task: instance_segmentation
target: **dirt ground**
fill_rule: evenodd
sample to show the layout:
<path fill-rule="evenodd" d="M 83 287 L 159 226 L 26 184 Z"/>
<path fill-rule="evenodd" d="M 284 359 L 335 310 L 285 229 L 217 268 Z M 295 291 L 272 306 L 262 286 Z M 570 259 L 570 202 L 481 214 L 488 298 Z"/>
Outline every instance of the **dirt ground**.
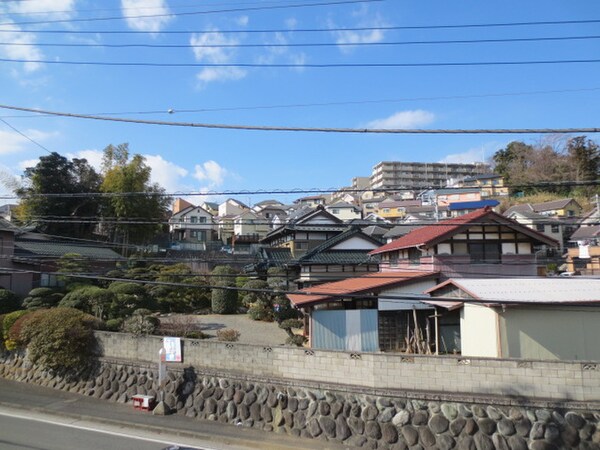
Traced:
<path fill-rule="evenodd" d="M 178 320 L 177 317 L 182 317 L 186 321 L 193 321 L 195 326 L 194 329 L 199 330 L 211 337 L 216 339 L 216 332 L 221 329 L 234 329 L 240 332 L 240 337 L 238 342 L 243 343 L 262 345 L 277 345 L 284 344 L 287 337 L 286 332 L 279 328 L 277 322 L 268 322 L 254 321 L 249 318 L 247 314 L 224 315 L 212 314 L 184 315 L 186 316 L 172 314 L 159 317 L 162 323 L 166 323 Z"/>

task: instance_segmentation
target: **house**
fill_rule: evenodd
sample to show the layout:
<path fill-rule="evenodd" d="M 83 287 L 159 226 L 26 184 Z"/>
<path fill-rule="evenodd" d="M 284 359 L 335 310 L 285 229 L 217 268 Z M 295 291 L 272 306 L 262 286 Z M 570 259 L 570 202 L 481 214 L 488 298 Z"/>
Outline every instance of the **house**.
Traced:
<path fill-rule="evenodd" d="M 0 218 L 0 288 L 9 289 L 23 298 L 34 286 L 34 280 L 40 277 L 32 271 L 35 268 L 28 264 L 20 262 L 14 258 L 15 252 L 15 236 L 21 230 L 3 218 Z"/>
<path fill-rule="evenodd" d="M 268 233 L 261 241 L 262 245 L 273 247 L 285 247 L 289 248 L 294 258 L 298 258 L 321 244 L 331 238 L 343 232 L 347 227 L 341 220 L 325 210 L 324 206 L 319 206 L 314 209 L 302 209 L 298 211 L 297 215 L 292 214 L 284 224 Z"/>
<path fill-rule="evenodd" d="M 478 209 L 487 208 L 485 207 L 493 208 L 497 207 L 500 203 L 496 200 L 492 199 L 485 199 L 483 200 L 476 201 L 458 202 L 454 202 L 447 205 L 449 214 L 449 217 L 457 217 L 474 211 Z"/>
<path fill-rule="evenodd" d="M 421 200 L 404 200 L 386 199 L 377 205 L 376 213 L 383 218 L 387 220 L 402 219 L 406 214 L 407 209 L 411 207 L 417 207 L 421 206 Z"/>
<path fill-rule="evenodd" d="M 453 203 L 468 202 L 477 202 L 481 200 L 481 192 L 479 188 L 450 188 L 448 189 L 440 189 L 424 191 L 421 195 L 423 205 L 430 205 L 447 206 Z"/>
<path fill-rule="evenodd" d="M 169 219 L 169 231 L 173 248 L 179 250 L 207 250 L 209 245 L 217 240 L 217 227 L 211 214 L 202 207 L 189 204 L 182 209 L 176 210 L 181 204 L 176 203 L 173 213 Z"/>
<path fill-rule="evenodd" d="M 15 209 L 16 209 L 18 205 L 14 204 L 5 204 L 0 206 L 0 218 L 1 218 L 11 223 L 15 213 Z"/>
<path fill-rule="evenodd" d="M 600 209 L 596 208 L 584 218 L 579 227 L 571 236 L 569 240 L 567 252 L 567 271 L 573 273 L 578 272 L 585 275 L 595 275 L 600 274 Z"/>
<path fill-rule="evenodd" d="M 410 325 L 406 318 L 415 315 L 414 311 L 420 310 L 417 321 L 421 323 L 433 310 L 433 306 L 424 306 L 419 299 L 427 296 L 413 296 L 414 292 L 422 292 L 438 283 L 438 273 L 426 271 L 408 271 L 396 273 L 392 275 L 380 272 L 319 285 L 304 289 L 296 293 L 287 295 L 293 305 L 304 313 L 304 333 L 309 339 L 308 345 L 312 348 L 367 352 L 383 350 L 402 350 L 407 334 L 407 329 Z M 401 296 L 403 300 L 392 300 Z"/>
<path fill-rule="evenodd" d="M 491 174 L 472 175 L 464 178 L 456 183 L 456 187 L 461 187 L 468 188 L 475 187 L 479 189 L 481 193 L 481 197 L 489 197 L 508 196 L 510 190 L 504 184 L 504 178 L 500 175 L 491 173 Z"/>
<path fill-rule="evenodd" d="M 429 302 L 437 308 L 435 319 L 455 324 L 438 333 L 437 346 L 440 352 L 457 352 L 464 356 L 509 358 L 579 360 L 600 361 L 600 348 L 597 344 L 600 340 L 600 279 L 586 278 L 557 278 L 470 278 L 450 279 L 426 291 L 436 300 Z"/>
<path fill-rule="evenodd" d="M 230 198 L 218 205 L 218 217 L 233 216 L 237 216 L 250 208 L 243 203 L 235 199 Z"/>
<path fill-rule="evenodd" d="M 570 198 L 561 199 L 533 204 L 528 203 L 526 204 L 515 205 L 507 209 L 504 214 L 508 215 L 514 211 L 522 212 L 525 211 L 534 212 L 545 216 L 563 218 L 576 218 L 581 216 L 583 209 L 576 200 Z"/>
<path fill-rule="evenodd" d="M 518 222 L 519 223 L 546 235 L 556 240 L 559 244 L 561 252 L 564 246 L 563 225 L 560 219 L 554 217 L 550 217 L 527 210 L 512 210 L 512 212 L 505 212 L 505 216 Z"/>
<path fill-rule="evenodd" d="M 326 206 L 326 210 L 343 221 L 346 222 L 356 219 L 362 219 L 362 210 L 357 206 L 353 204 L 345 202 L 340 201 L 330 205 Z"/>
<path fill-rule="evenodd" d="M 308 196 L 300 198 L 293 202 L 301 206 L 305 206 L 313 208 L 320 206 L 324 206 L 327 202 L 329 196 L 321 195 L 317 195 L 313 196 Z"/>
<path fill-rule="evenodd" d="M 369 256 L 369 252 L 381 245 L 380 241 L 365 234 L 356 226 L 352 226 L 345 231 L 330 238 L 297 259 L 293 264 L 299 268 L 298 286 L 305 287 L 351 277 L 370 272 L 377 272 L 379 268 L 377 260 Z"/>
<path fill-rule="evenodd" d="M 434 307 L 423 302 L 425 291 L 450 278 L 467 277 L 537 276 L 538 263 L 534 248 L 538 245 L 558 246 L 556 241 L 486 208 L 459 217 L 420 227 L 397 239 L 374 250 L 369 254 L 381 257 L 379 273 L 311 287 L 288 296 L 291 302 L 305 314 L 305 333 L 322 333 L 310 342 L 321 346 L 334 344 L 339 349 L 343 342 L 346 350 L 375 348 L 373 335 L 377 335 L 378 349 L 392 351 L 415 351 L 426 342 L 432 345 L 434 325 L 450 330 L 456 326 L 453 317 L 441 319 L 433 325 L 430 319 L 436 315 Z M 348 323 L 356 325 L 357 321 L 365 324 L 368 336 L 357 338 L 356 332 L 349 329 Z M 322 310 L 333 311 L 360 310 L 353 313 L 323 314 Z M 332 343 L 333 336 L 337 336 L 336 342 Z"/>
<path fill-rule="evenodd" d="M 558 242 L 551 238 L 492 211 L 487 207 L 462 216 L 422 227 L 371 252 L 372 255 L 381 255 L 380 267 L 382 271 L 409 270 L 420 270 L 441 271 L 446 277 L 463 276 L 507 276 L 537 276 L 538 264 L 535 249 L 542 244 L 554 248 L 558 246 Z"/>
<path fill-rule="evenodd" d="M 201 207 L 212 215 L 213 217 L 218 215 L 219 204 L 212 202 L 207 202 L 205 201 L 200 204 Z"/>

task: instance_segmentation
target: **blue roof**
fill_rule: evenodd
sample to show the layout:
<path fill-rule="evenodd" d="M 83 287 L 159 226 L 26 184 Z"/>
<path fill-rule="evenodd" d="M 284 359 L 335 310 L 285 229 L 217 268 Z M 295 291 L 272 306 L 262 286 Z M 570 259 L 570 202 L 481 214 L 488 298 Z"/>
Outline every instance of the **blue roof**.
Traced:
<path fill-rule="evenodd" d="M 499 201 L 490 199 L 489 200 L 485 200 L 466 202 L 457 202 L 449 204 L 449 210 L 477 209 L 487 207 L 485 206 L 494 207 L 499 204 Z"/>

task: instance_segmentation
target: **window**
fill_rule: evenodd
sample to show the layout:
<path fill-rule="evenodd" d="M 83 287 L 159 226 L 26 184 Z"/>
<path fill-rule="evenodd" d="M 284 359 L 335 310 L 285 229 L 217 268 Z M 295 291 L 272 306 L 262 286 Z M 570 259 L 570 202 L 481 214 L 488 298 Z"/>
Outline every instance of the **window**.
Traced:
<path fill-rule="evenodd" d="M 334 214 L 335 215 L 340 213 L 340 210 L 338 208 L 334 208 L 333 210 L 332 208 L 332 214 Z"/>
<path fill-rule="evenodd" d="M 383 211 L 385 213 L 389 213 L 390 211 L 390 209 L 388 208 L 384 208 Z"/>
<path fill-rule="evenodd" d="M 190 223 L 194 224 L 198 222 L 198 217 L 196 216 L 191 216 L 190 219 Z"/>
<path fill-rule="evenodd" d="M 545 230 L 545 225 L 543 224 L 536 224 L 536 230 L 539 232 L 544 232 Z"/>
<path fill-rule="evenodd" d="M 202 216 L 203 217 L 199 217 L 199 223 L 205 223 L 207 222 L 207 218 Z"/>
<path fill-rule="evenodd" d="M 471 258 L 471 263 L 501 263 L 501 258 L 500 247 L 498 242 L 470 242 L 468 245 L 469 249 L 469 253 Z"/>
<path fill-rule="evenodd" d="M 421 263 L 421 251 L 415 248 L 411 248 L 408 252 L 409 264 L 412 265 L 420 265 Z"/>
<path fill-rule="evenodd" d="M 558 233 L 560 232 L 560 228 L 558 224 L 552 224 L 551 227 L 551 232 L 554 233 Z"/>

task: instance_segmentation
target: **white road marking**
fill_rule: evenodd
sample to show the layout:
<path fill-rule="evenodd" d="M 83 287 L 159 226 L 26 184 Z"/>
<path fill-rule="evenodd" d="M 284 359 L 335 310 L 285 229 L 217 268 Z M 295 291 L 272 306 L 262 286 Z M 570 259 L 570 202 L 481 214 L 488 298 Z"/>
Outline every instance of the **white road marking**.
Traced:
<path fill-rule="evenodd" d="M 117 432 L 90 426 L 77 425 L 76 422 L 85 422 L 78 419 L 64 419 L 67 420 L 73 420 L 73 422 L 69 422 L 47 419 L 40 417 L 36 417 L 5 411 L 4 408 L 0 408 L 0 416 L 7 416 L 7 417 L 33 421 L 54 425 L 67 427 L 86 431 L 90 431 L 120 437 L 128 438 L 169 445 L 174 445 L 182 447 L 193 447 L 194 445 L 173 442 L 162 439 L 158 439 L 120 432 Z M 203 445 L 201 450 L 220 450 L 215 448 L 210 448 Z M 36 413 L 40 415 L 44 413 Z"/>

